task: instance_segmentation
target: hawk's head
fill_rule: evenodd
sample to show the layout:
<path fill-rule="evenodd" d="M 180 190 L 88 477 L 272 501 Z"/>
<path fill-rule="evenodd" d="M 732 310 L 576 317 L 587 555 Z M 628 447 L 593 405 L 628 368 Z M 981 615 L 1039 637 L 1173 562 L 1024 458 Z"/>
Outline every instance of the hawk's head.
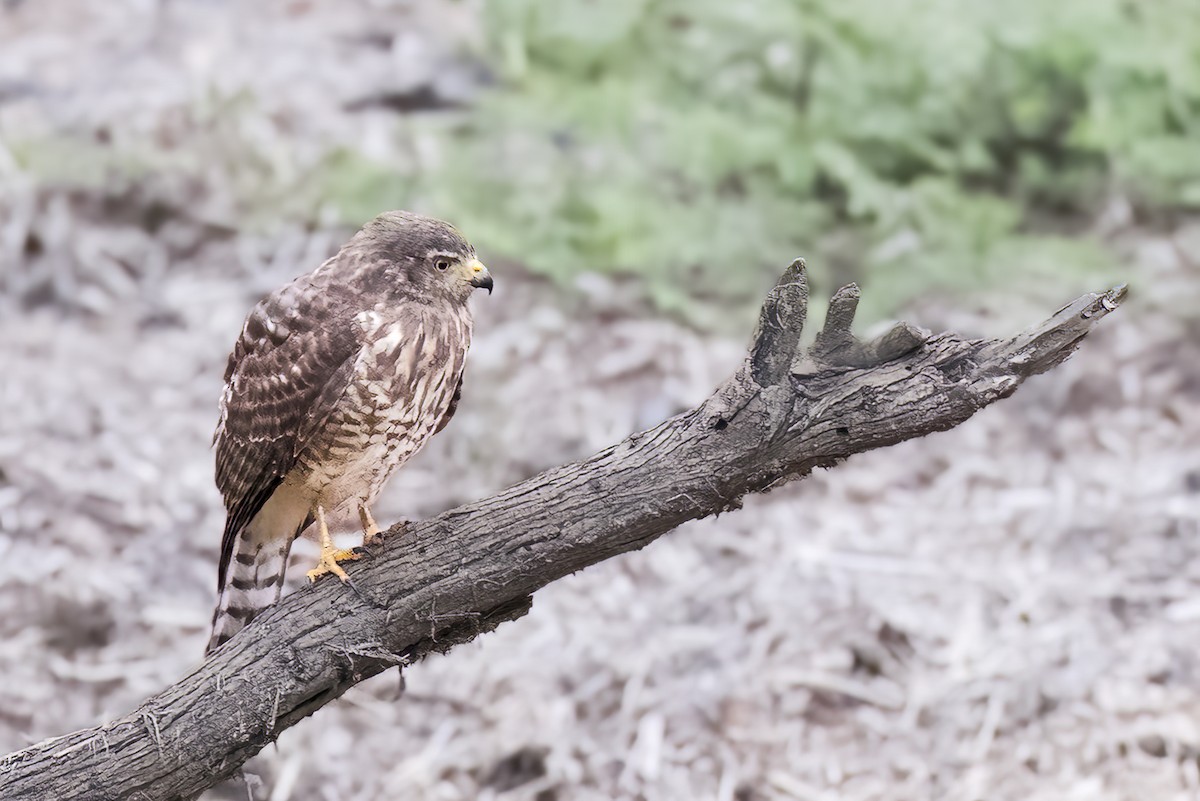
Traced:
<path fill-rule="evenodd" d="M 475 288 L 486 288 L 490 294 L 493 287 L 493 280 L 488 270 L 476 257 L 474 249 L 453 226 L 441 220 L 404 211 L 389 211 L 381 214 L 365 225 L 346 246 L 346 250 L 357 249 L 364 257 L 354 266 L 372 291 L 393 291 L 407 296 L 439 297 L 463 303 Z"/>

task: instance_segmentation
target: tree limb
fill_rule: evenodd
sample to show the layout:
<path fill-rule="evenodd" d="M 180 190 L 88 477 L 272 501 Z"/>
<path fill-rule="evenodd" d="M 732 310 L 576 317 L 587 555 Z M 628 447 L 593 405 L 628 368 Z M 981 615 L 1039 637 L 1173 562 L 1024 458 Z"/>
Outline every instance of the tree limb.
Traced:
<path fill-rule="evenodd" d="M 555 580 L 615 555 L 636 550 L 686 521 L 738 507 L 744 494 L 759 492 L 867 450 L 950 428 L 1013 391 L 1028 377 L 1058 365 L 1125 296 L 1125 286 L 1079 298 L 1034 328 L 1005 340 L 966 340 L 953 334 L 929 335 L 903 323 L 873 342 L 860 342 L 850 332 L 860 292 L 852 285 L 835 293 L 824 328 L 809 349 L 799 347 L 809 297 L 804 262 L 792 263 L 764 303 L 757 332 L 744 365 L 700 406 L 579 462 L 555 468 L 488 498 L 391 531 L 367 562 L 351 566 L 354 590 L 328 580 L 285 598 L 188 675 L 120 720 L 33 745 L 0 760 L 0 784 L 5 799 L 137 799 L 144 801 L 193 798 L 229 775 L 282 732 L 364 679 L 467 641 L 529 611 L 532 593 Z"/>

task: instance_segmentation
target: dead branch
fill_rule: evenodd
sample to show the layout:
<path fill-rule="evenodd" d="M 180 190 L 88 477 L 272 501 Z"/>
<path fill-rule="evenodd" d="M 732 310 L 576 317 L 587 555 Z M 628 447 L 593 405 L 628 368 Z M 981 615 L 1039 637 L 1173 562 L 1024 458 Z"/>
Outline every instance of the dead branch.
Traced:
<path fill-rule="evenodd" d="M 1040 325 L 1006 340 L 971 340 L 947 333 L 932 337 L 903 323 L 873 342 L 860 342 L 850 332 L 860 292 L 852 285 L 835 293 L 825 325 L 810 348 L 799 346 L 809 295 L 804 265 L 799 259 L 786 271 L 763 305 L 756 335 L 744 365 L 702 405 L 581 461 L 553 469 L 486 499 L 390 532 L 371 559 L 350 567 L 356 591 L 330 580 L 287 597 L 191 673 L 120 720 L 32 745 L 0 760 L 0 788 L 4 799 L 140 799 L 146 801 L 192 798 L 231 774 L 279 734 L 372 675 L 454 647 L 529 611 L 532 593 L 555 580 L 620 553 L 639 549 L 682 523 L 738 507 L 741 499 L 864 451 L 953 427 L 990 403 L 1010 395 L 1025 379 L 1060 364 L 1099 320 L 1117 308 L 1126 289 L 1082 296 Z"/>

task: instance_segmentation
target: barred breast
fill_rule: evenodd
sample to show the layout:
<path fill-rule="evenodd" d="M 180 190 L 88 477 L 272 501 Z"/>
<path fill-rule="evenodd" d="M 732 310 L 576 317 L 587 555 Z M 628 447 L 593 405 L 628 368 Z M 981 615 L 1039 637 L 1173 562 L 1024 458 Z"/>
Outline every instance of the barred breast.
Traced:
<path fill-rule="evenodd" d="M 353 500 L 370 506 L 389 477 L 429 441 L 449 408 L 462 375 L 472 330 L 472 319 L 466 307 L 435 310 L 419 306 L 398 310 L 374 309 L 360 313 L 354 321 L 362 330 L 364 343 L 355 364 L 349 386 L 297 462 L 303 482 L 327 509 L 335 509 Z"/>

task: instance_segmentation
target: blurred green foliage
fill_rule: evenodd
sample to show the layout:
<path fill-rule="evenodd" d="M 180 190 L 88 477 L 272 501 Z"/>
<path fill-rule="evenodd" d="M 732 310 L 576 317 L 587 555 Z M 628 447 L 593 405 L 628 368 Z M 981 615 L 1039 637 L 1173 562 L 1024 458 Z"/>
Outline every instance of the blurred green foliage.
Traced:
<path fill-rule="evenodd" d="M 817 281 L 864 283 L 865 317 L 880 317 L 920 294 L 986 292 L 1002 283 L 1054 296 L 1116 269 L 1092 223 L 1116 198 L 1150 219 L 1200 207 L 1200 2 L 1193 0 L 696 0 L 507 0 L 482 5 L 487 41 L 479 54 L 494 79 L 468 110 L 397 116 L 395 151 L 385 162 L 330 145 L 264 135 L 261 104 L 247 91 L 205 93 L 178 122 L 187 144 L 167 147 L 120 130 L 112 143 L 64 139 L 9 144 L 19 163 L 43 179 L 113 188 L 143 180 L 208 187 L 209 201 L 193 213 L 235 208 L 227 224 L 245 228 L 278 224 L 280 218 L 357 225 L 385 208 L 414 207 L 454 220 L 488 258 L 509 258 L 568 285 L 584 270 L 636 275 L 659 308 L 688 314 L 755 301 L 794 254 L 808 256 Z"/>
<path fill-rule="evenodd" d="M 876 286 L 866 297 L 890 306 L 934 286 L 967 289 L 1015 279 L 1052 283 L 1072 271 L 1102 269 L 1107 261 L 1097 241 L 1073 235 L 1115 195 L 1150 214 L 1200 205 L 1200 4 L 1192 0 L 1010 0 L 1004 4 L 961 0 L 568 0 L 554 3 L 510 0 L 487 4 L 490 61 L 498 83 L 448 136 L 445 161 L 414 184 L 430 208 L 456 220 L 487 251 L 518 258 L 540 273 L 568 280 L 582 269 L 643 275 L 650 295 L 665 308 L 684 308 L 692 297 L 753 297 L 796 252 L 823 260 L 822 269 Z M 356 191 L 355 217 L 365 216 L 364 195 Z"/>

